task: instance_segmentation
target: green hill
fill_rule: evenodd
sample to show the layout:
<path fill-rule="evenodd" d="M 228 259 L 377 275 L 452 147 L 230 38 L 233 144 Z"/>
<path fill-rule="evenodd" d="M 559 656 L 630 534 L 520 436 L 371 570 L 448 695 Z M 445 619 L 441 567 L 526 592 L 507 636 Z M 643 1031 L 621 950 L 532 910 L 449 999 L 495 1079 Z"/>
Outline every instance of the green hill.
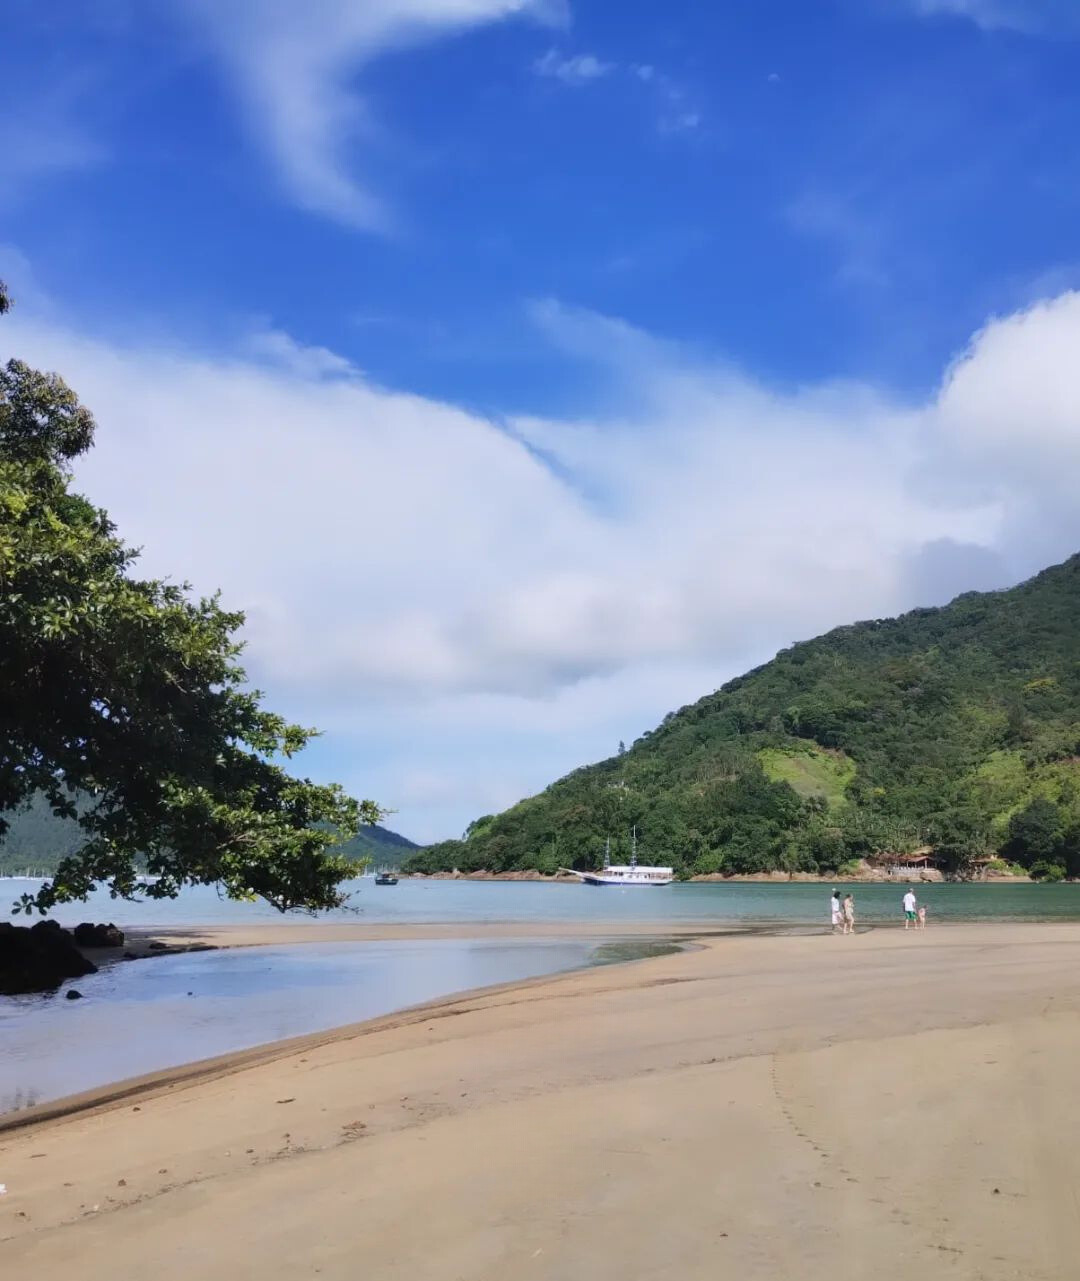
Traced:
<path fill-rule="evenodd" d="M 420 847 L 403 836 L 378 825 L 364 827 L 359 834 L 338 848 L 338 852 L 353 860 L 367 859 L 376 867 L 398 868 L 403 860 Z"/>
<path fill-rule="evenodd" d="M 429 847 L 406 860 L 407 871 L 595 868 L 610 835 L 614 854 L 625 855 L 631 826 L 636 823 L 643 860 L 674 866 L 681 875 L 789 870 L 834 871 L 851 859 L 930 844 L 957 872 L 991 852 L 1028 865 L 1039 875 L 1080 874 L 1080 557 L 1076 557 L 1009 591 L 965 594 L 944 608 L 917 610 L 896 619 L 855 623 L 780 652 L 772 661 L 668 717 L 623 754 L 576 771 L 499 815 L 473 822 L 464 839 Z"/>
<path fill-rule="evenodd" d="M 60 859 L 77 848 L 85 838 L 75 822 L 55 817 L 46 802 L 36 796 L 27 810 L 10 815 L 10 828 L 0 840 L 0 875 L 11 875 L 28 869 L 47 875 L 53 870 Z M 395 867 L 418 846 L 406 838 L 379 825 L 362 828 L 361 833 L 338 848 L 345 857 L 355 860 L 368 860 L 375 866 Z"/>

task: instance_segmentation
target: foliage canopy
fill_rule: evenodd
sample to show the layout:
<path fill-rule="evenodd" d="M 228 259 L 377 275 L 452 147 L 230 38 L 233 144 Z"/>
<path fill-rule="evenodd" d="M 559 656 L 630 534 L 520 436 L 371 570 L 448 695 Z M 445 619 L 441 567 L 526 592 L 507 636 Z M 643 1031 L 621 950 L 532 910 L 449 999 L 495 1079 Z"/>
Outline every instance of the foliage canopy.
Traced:
<path fill-rule="evenodd" d="M 135 577 L 136 553 L 122 542 L 105 512 L 71 489 L 71 464 L 93 444 L 95 421 L 61 379 L 12 360 L 0 370 L 0 842 L 12 812 L 42 797 L 55 815 L 77 820 L 81 838 L 59 861 L 51 882 L 23 905 L 27 911 L 83 897 L 99 882 L 118 895 L 174 896 L 185 883 L 220 883 L 231 898 L 262 896 L 280 909 L 333 907 L 342 900 L 338 885 L 357 868 L 333 852 L 335 844 L 382 816 L 373 801 L 353 801 L 339 788 L 292 777 L 277 762 L 298 752 L 315 734 L 263 708 L 260 694 L 246 687 L 236 636 L 244 615 L 222 609 L 217 597 L 195 600 L 187 586 Z M 142 887 L 135 878 L 140 865 L 159 879 Z M 0 286 L 0 311 L 7 310 L 8 298 Z"/>

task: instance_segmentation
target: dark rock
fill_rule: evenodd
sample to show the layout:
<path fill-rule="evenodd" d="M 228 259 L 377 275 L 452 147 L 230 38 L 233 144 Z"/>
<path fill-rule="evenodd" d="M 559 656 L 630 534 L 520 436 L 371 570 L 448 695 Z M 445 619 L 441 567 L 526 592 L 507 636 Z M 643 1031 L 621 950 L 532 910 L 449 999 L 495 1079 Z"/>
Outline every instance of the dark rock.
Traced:
<path fill-rule="evenodd" d="M 64 929 L 57 921 L 50 919 L 45 919 L 37 922 L 30 928 L 32 933 L 39 935 L 50 935 L 57 934 L 70 935 L 70 932 Z"/>
<path fill-rule="evenodd" d="M 110 948 L 124 946 L 124 933 L 113 924 L 103 924 L 81 923 L 74 928 L 74 939 L 81 947 L 100 948 Z"/>
<path fill-rule="evenodd" d="M 8 922 L 0 922 L 0 996 L 55 990 L 66 979 L 82 977 L 97 971 L 97 967 L 82 954 L 69 933 L 53 921 L 42 921 L 29 928 L 16 926 Z"/>
<path fill-rule="evenodd" d="M 155 940 L 148 943 L 148 950 L 155 951 L 163 951 L 167 949 L 167 944 L 163 942 Z"/>
<path fill-rule="evenodd" d="M 83 999 L 83 994 L 75 989 L 69 989 L 66 993 L 66 999 L 70 1001 Z"/>

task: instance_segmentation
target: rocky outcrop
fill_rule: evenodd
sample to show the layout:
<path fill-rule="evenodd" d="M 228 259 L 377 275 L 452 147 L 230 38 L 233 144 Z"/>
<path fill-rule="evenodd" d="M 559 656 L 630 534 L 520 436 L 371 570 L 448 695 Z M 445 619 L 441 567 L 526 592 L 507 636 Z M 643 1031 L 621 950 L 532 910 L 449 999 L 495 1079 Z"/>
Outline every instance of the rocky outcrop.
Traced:
<path fill-rule="evenodd" d="M 74 940 L 80 947 L 93 948 L 115 948 L 124 946 L 125 937 L 122 931 L 113 924 L 102 924 L 82 923 L 74 927 Z"/>
<path fill-rule="evenodd" d="M 0 995 L 48 991 L 57 988 L 65 979 L 81 977 L 96 972 L 97 967 L 83 955 L 71 934 L 53 921 L 41 921 L 31 927 L 20 927 L 7 922 L 0 922 Z"/>

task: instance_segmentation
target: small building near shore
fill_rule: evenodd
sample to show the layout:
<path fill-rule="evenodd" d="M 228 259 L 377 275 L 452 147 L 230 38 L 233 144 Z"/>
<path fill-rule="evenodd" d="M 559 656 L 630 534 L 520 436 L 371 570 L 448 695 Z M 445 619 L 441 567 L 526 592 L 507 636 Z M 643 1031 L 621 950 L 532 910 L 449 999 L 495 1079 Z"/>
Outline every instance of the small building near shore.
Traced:
<path fill-rule="evenodd" d="M 888 875 L 900 879 L 916 877 L 923 879 L 939 880 L 942 876 L 942 862 L 931 847 L 924 847 L 908 853 L 889 852 L 878 855 L 874 861 L 876 865 Z"/>

